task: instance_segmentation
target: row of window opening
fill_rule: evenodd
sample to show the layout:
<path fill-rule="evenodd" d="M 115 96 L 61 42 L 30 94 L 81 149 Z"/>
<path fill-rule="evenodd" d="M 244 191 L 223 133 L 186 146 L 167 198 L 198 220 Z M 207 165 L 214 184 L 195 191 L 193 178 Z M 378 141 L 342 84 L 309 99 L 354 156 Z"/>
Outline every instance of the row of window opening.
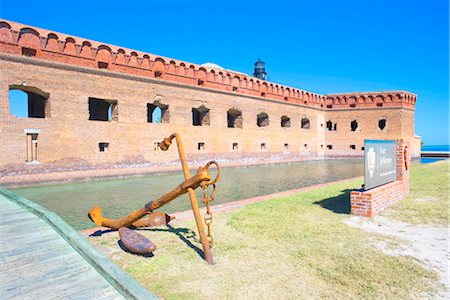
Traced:
<path fill-rule="evenodd" d="M 334 123 L 330 120 L 326 122 L 326 130 L 329 131 L 337 131 L 337 123 Z M 386 128 L 387 122 L 388 121 L 384 118 L 383 118 L 378 121 L 378 128 L 382 131 Z M 354 121 L 350 122 L 350 130 L 353 132 L 357 131 L 357 130 L 359 127 L 358 121 L 356 120 L 352 120 Z"/>
<path fill-rule="evenodd" d="M 24 102 L 17 99 L 26 97 L 28 111 L 26 113 L 17 109 L 15 104 L 11 106 L 11 113 L 19 117 L 40 118 L 46 118 L 47 99 L 49 98 L 30 90 L 26 90 L 22 86 L 20 90 L 10 90 L 10 103 Z M 118 121 L 119 112 L 117 100 L 112 100 L 89 97 L 88 102 L 89 120 L 102 121 Z M 158 101 L 147 104 L 147 122 L 152 123 L 170 123 L 169 106 L 161 103 Z M 210 109 L 202 105 L 192 109 L 192 126 L 210 126 Z M 227 111 L 227 127 L 232 128 L 243 128 L 243 118 L 242 113 L 239 109 L 232 108 Z M 269 125 L 269 117 L 267 113 L 261 112 L 257 117 L 256 123 L 258 127 L 265 127 Z M 286 128 L 291 127 L 291 122 L 289 116 L 282 116 L 280 123 L 281 127 Z M 310 129 L 310 122 L 308 118 L 301 119 L 301 128 Z"/>
<path fill-rule="evenodd" d="M 16 98 L 21 97 L 18 92 L 23 94 L 26 98 L 27 108 L 27 112 L 20 112 L 15 114 L 21 116 L 25 115 L 31 118 L 45 118 L 49 110 L 47 101 L 49 96 L 39 90 L 31 87 L 21 86 L 20 89 L 10 91 L 10 98 Z M 118 121 L 118 105 L 117 100 L 109 100 L 89 97 L 89 120 L 106 121 Z M 170 123 L 169 106 L 161 103 L 158 101 L 147 104 L 147 122 L 152 123 Z M 210 126 L 210 110 L 203 105 L 196 108 L 192 108 L 192 126 Z M 232 108 L 227 111 L 227 128 L 243 128 L 243 119 L 241 110 Z M 265 127 L 269 125 L 269 117 L 267 113 L 262 112 L 257 115 L 256 123 L 258 127 Z M 291 128 L 291 119 L 287 116 L 281 116 L 280 126 L 284 128 Z M 301 129 L 310 129 L 311 125 L 309 118 L 301 118 Z M 326 129 L 329 131 L 337 131 L 337 124 L 330 120 L 326 122 Z M 378 121 L 378 126 L 380 130 L 386 129 L 387 120 L 383 118 Z M 351 131 L 357 131 L 359 125 L 357 121 L 353 120 L 350 124 Z M 13 106 L 12 110 L 17 109 Z M 11 101 L 12 103 L 17 101 Z"/>

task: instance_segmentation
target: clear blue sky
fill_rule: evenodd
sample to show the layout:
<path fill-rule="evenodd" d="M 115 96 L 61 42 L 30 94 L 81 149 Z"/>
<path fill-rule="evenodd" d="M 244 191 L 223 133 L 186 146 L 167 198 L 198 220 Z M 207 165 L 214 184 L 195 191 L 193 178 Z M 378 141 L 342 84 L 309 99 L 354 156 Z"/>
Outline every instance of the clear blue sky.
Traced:
<path fill-rule="evenodd" d="M 383 0 L 363 1 L 184 1 L 43 1 L 1 0 L 1 16 L 10 20 L 125 47 L 196 63 L 213 62 L 227 68 L 241 71 L 249 74 L 253 73 L 253 63 L 259 58 L 265 61 L 269 80 L 320 93 L 363 91 L 406 90 L 419 95 L 416 110 L 416 133 L 421 136 L 426 144 L 448 144 L 449 130 L 449 61 L 448 0 L 397 1 Z"/>

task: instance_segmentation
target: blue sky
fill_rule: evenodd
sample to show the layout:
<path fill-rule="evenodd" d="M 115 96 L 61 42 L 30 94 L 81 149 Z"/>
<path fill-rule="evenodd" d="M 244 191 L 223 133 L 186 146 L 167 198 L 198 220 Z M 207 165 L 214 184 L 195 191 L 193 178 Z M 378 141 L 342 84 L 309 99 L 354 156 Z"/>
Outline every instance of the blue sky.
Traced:
<path fill-rule="evenodd" d="M 82 37 L 196 63 L 213 62 L 227 68 L 251 74 L 253 70 L 253 63 L 259 58 L 266 62 L 266 70 L 270 80 L 319 93 L 364 91 L 406 90 L 418 94 L 415 132 L 421 136 L 426 144 L 448 144 L 449 130 L 449 60 L 448 1 L 441 0 L 401 1 L 382 0 L 340 1 L 172 1 L 43 1 L 1 0 L 0 14 L 2 18 Z"/>

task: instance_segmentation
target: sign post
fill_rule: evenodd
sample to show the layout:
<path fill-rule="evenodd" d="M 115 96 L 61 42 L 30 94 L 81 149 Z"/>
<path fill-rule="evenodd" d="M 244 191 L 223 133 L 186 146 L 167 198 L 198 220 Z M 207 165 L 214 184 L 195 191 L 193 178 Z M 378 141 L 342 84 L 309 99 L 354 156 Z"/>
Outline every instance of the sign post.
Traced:
<path fill-rule="evenodd" d="M 365 164 L 364 189 L 368 190 L 373 188 L 396 180 L 396 168 L 397 164 L 396 147 L 396 142 L 389 140 L 364 140 L 365 158 Z"/>

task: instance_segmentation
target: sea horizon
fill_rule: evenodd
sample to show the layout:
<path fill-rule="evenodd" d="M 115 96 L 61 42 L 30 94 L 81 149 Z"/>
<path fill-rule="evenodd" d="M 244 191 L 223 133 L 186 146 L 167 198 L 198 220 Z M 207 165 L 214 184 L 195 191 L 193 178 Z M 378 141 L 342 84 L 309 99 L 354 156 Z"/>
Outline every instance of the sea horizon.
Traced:
<path fill-rule="evenodd" d="M 422 146 L 421 150 L 424 151 L 445 151 L 449 152 L 450 150 L 450 145 L 446 144 L 448 145 L 426 145 Z"/>

